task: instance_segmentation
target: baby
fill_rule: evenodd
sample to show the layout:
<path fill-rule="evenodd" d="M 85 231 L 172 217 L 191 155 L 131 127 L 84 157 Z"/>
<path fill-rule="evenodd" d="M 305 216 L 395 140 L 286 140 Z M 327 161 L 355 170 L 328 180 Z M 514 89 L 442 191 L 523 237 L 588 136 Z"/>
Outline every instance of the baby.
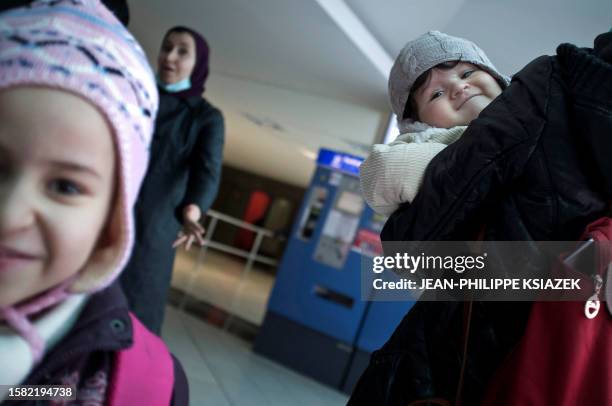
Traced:
<path fill-rule="evenodd" d="M 70 385 L 76 388 L 76 400 L 81 404 L 131 404 L 140 397 L 146 404 L 148 392 L 161 397 L 158 404 L 182 404 L 180 398 L 186 398 L 186 383 L 181 367 L 170 355 L 161 341 L 152 337 L 128 311 L 123 293 L 114 282 L 129 257 L 133 242 L 132 207 L 145 172 L 158 99 L 154 77 L 139 45 L 107 9 L 96 0 L 35 1 L 31 6 L 0 13 L 0 360 L 0 385 Z M 0 389 L 0 401 L 15 395 L 10 390 Z M 135 366 L 144 369 L 151 366 L 145 375 L 133 373 Z M 142 344 L 156 352 L 143 357 Z M 185 393 L 176 393 L 181 386 Z"/>
<path fill-rule="evenodd" d="M 511 85 L 471 122 L 464 135 L 439 153 L 429 164 L 419 192 L 409 204 L 404 204 L 389 217 L 380 233 L 382 242 L 403 241 L 402 251 L 420 252 L 434 241 L 468 241 L 481 231 L 479 238 L 488 242 L 524 241 L 516 255 L 517 261 L 497 261 L 496 249 L 488 250 L 487 276 L 501 275 L 505 278 L 530 277 L 549 268 L 542 266 L 542 241 L 575 241 L 588 235 L 596 240 L 609 240 L 610 206 L 612 199 L 612 97 L 612 32 L 596 37 L 593 48 L 580 48 L 571 44 L 560 44 L 555 55 L 537 57 L 515 75 Z M 382 348 L 373 353 L 370 363 L 357 385 L 349 404 L 484 404 L 488 405 L 559 404 L 609 404 L 611 375 L 609 346 L 610 318 L 601 312 L 593 320 L 589 302 L 474 301 L 462 303 L 449 301 L 431 302 L 420 300 L 411 309 Z M 589 278 L 597 273 L 603 279 L 608 271 L 608 259 L 591 268 Z M 586 282 L 585 286 L 594 301 L 604 296 L 597 284 Z M 588 329 L 581 328 L 583 318 L 593 322 Z M 395 254 L 397 250 L 390 243 L 384 253 Z M 394 104 L 396 113 L 405 108 L 405 104 Z M 567 384 L 559 384 L 559 377 L 566 377 Z M 422 109 L 417 92 L 416 107 Z M 580 342 L 580 351 L 574 351 L 576 342 Z M 407 71 L 415 64 L 406 62 Z M 426 118 L 418 109 L 418 118 Z M 607 250 L 600 250 L 602 260 Z"/>
<path fill-rule="evenodd" d="M 419 189 L 427 166 L 431 159 L 448 145 L 460 138 L 469 123 L 478 116 L 480 112 L 509 85 L 508 78 L 499 73 L 482 50 L 470 41 L 435 31 L 431 31 L 406 44 L 395 61 L 389 77 L 389 95 L 392 107 L 397 116 L 401 135 L 389 145 L 378 144 L 373 146 L 369 156 L 360 168 L 360 183 L 365 200 L 377 213 L 388 215 L 395 211 L 401 203 L 412 201 Z"/>

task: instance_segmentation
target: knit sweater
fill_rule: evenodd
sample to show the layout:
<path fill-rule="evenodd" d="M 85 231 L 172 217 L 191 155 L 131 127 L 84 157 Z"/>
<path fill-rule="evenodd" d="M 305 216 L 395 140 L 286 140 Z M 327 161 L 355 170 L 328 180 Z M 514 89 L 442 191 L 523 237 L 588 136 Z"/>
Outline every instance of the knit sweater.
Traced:
<path fill-rule="evenodd" d="M 371 147 L 369 155 L 360 168 L 360 183 L 363 196 L 370 207 L 379 214 L 390 215 L 403 203 L 412 201 L 420 188 L 427 165 L 435 156 L 447 146 L 459 139 L 467 127 L 462 125 L 448 129 L 438 128 L 430 128 L 421 132 L 401 134 L 394 142 L 387 144 L 376 144 Z"/>

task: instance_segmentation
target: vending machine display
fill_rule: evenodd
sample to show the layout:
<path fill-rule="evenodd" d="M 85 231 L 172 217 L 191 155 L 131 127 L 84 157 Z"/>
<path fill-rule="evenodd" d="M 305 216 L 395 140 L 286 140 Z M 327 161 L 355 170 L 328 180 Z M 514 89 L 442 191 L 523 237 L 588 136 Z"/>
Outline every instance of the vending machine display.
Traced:
<path fill-rule="evenodd" d="M 310 240 L 321 216 L 321 212 L 327 198 L 327 189 L 320 187 L 314 187 L 308 197 L 308 202 L 304 211 L 302 217 L 298 231 L 298 236 L 306 241 Z"/>
<path fill-rule="evenodd" d="M 359 193 L 359 184 L 358 179 L 347 175 L 343 175 L 337 190 L 333 205 L 326 218 L 319 241 L 315 250 L 314 259 L 322 263 L 338 269 L 342 269 L 344 265 L 349 252 L 357 230 L 365 204 L 363 199 Z"/>

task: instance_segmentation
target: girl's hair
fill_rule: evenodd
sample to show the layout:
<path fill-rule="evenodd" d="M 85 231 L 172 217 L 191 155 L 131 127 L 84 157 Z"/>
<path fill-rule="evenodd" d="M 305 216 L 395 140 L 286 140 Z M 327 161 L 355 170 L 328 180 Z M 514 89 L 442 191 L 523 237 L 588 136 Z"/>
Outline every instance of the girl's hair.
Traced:
<path fill-rule="evenodd" d="M 434 69 L 449 70 L 453 68 L 458 65 L 462 61 L 458 60 L 453 61 L 449 61 L 441 63 L 433 67 L 420 75 L 415 81 L 412 87 L 409 92 L 409 97 L 406 103 L 404 111 L 401 119 L 411 118 L 418 121 L 419 119 L 418 114 L 418 110 L 415 95 L 421 87 L 427 83 Z"/>

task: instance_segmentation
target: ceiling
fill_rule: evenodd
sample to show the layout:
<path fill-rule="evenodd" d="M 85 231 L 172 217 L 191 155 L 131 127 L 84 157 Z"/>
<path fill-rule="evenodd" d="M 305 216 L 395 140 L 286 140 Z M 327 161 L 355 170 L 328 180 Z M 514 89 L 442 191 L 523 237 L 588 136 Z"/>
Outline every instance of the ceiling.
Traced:
<path fill-rule="evenodd" d="M 539 55 L 553 53 L 558 43 L 571 42 L 581 46 L 590 46 L 595 35 L 612 27 L 612 1 L 606 0 L 411 0 L 129 0 L 131 16 L 130 28 L 141 42 L 153 63 L 164 32 L 173 25 L 187 25 L 201 32 L 208 39 L 211 49 L 211 73 L 204 96 L 223 111 L 226 122 L 226 141 L 224 160 L 227 164 L 299 186 L 306 186 L 314 169 L 314 158 L 320 146 L 364 156 L 370 143 L 380 138 L 388 123 L 389 115 L 386 93 L 387 72 L 405 42 L 431 29 L 471 39 L 484 49 L 500 71 L 511 74 Z"/>

